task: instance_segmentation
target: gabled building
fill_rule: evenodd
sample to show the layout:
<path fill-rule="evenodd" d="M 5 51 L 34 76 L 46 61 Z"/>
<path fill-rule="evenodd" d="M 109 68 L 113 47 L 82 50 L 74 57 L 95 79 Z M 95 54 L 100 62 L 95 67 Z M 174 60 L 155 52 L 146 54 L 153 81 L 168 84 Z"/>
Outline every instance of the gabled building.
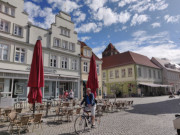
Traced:
<path fill-rule="evenodd" d="M 162 68 L 163 78 L 163 84 L 168 85 L 172 85 L 171 91 L 174 92 L 172 91 L 177 92 L 179 89 L 180 91 L 180 65 L 177 64 L 172 62 L 169 60 L 165 58 L 161 58 L 163 59 L 153 57 L 152 59 L 151 59 L 153 63 L 154 63 L 161 68 Z"/>
<path fill-rule="evenodd" d="M 99 84 L 99 87 L 96 92 L 97 92 L 97 98 L 102 98 L 102 63 L 101 59 L 100 59 L 95 55 L 90 47 L 85 43 L 81 41 L 79 41 L 81 45 L 81 99 L 84 95 L 85 97 L 86 91 L 86 84 L 88 79 L 88 75 L 90 68 L 90 60 L 92 55 L 94 55 L 96 60 L 97 72 Z"/>
<path fill-rule="evenodd" d="M 124 96 L 137 95 L 144 94 L 145 96 L 161 94 L 166 94 L 164 93 L 166 92 L 158 87 L 162 87 L 162 76 L 161 69 L 153 63 L 151 61 L 148 57 L 132 52 L 129 51 L 121 53 L 105 57 L 102 58 L 103 64 L 102 63 L 102 68 L 103 92 L 104 92 L 108 95 L 113 95 L 113 91 L 118 88 L 119 93 L 116 94 L 119 96 Z"/>
<path fill-rule="evenodd" d="M 114 55 L 119 54 L 119 51 L 114 47 L 112 43 L 109 43 L 109 44 L 103 52 L 102 55 L 102 57 L 105 57 Z"/>
<path fill-rule="evenodd" d="M 74 90 L 75 96 L 77 98 L 81 96 L 79 91 L 80 87 L 80 44 L 78 44 L 77 35 L 74 29 L 74 25 L 69 14 L 63 12 L 59 12 L 55 17 L 55 23 L 53 23 L 49 29 L 44 29 L 40 27 L 35 26 L 28 21 L 28 14 L 24 10 L 24 0 L 0 0 L 0 92 L 5 96 L 10 96 L 17 99 L 26 100 L 28 93 L 29 89 L 27 86 L 28 81 L 31 62 L 32 61 L 33 49 L 37 39 L 41 39 L 43 51 L 43 59 L 45 78 L 45 86 L 42 90 L 43 98 L 57 98 L 62 95 L 64 90 Z"/>

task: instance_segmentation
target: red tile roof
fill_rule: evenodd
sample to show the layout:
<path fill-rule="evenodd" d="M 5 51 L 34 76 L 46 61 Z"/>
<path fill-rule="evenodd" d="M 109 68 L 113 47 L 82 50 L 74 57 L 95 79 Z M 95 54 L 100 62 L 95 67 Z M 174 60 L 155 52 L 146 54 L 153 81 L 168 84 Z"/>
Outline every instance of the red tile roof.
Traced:
<path fill-rule="evenodd" d="M 85 46 L 86 46 L 90 48 L 88 45 L 85 45 L 87 44 L 81 41 L 79 41 L 81 45 L 81 49 L 82 48 Z M 82 50 L 81 51 L 81 57 L 90 59 L 90 57 L 84 56 Z M 103 61 L 100 59 L 92 52 L 92 55 L 94 55 L 96 60 Z"/>
<path fill-rule="evenodd" d="M 150 67 L 157 68 L 159 69 L 159 67 L 152 63 L 148 57 L 143 55 L 128 51 L 128 52 L 121 53 L 119 54 L 106 57 L 102 58 L 103 63 L 102 64 L 102 69 L 112 68 L 114 67 L 127 65 L 131 64 L 135 64 L 142 65 Z"/>

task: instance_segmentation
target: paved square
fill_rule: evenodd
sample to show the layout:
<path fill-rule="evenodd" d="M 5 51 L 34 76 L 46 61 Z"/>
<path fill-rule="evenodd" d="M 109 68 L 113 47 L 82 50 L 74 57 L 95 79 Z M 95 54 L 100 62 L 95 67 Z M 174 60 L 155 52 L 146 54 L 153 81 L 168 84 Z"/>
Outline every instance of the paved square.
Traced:
<path fill-rule="evenodd" d="M 176 135 L 176 132 L 173 127 L 173 119 L 175 119 L 174 115 L 178 113 L 180 113 L 180 98 L 178 97 L 171 99 L 169 99 L 167 95 L 162 97 L 157 97 L 135 98 L 129 98 L 117 99 L 120 100 L 133 100 L 135 104 L 131 108 L 124 111 L 117 112 L 104 114 L 100 127 L 97 128 L 82 134 L 93 135 Z M 51 117 L 47 119 L 49 120 L 44 120 L 42 132 L 40 129 L 36 129 L 33 134 L 32 132 L 28 133 L 28 135 L 39 135 L 37 134 L 46 135 L 62 135 L 75 134 L 74 132 L 73 123 L 65 123 L 61 124 L 61 123 L 58 124 L 53 122 L 54 119 L 55 118 Z M 7 127 L 4 128 L 0 127 L 0 134 L 7 132 Z M 30 130 L 32 127 L 31 125 Z"/>

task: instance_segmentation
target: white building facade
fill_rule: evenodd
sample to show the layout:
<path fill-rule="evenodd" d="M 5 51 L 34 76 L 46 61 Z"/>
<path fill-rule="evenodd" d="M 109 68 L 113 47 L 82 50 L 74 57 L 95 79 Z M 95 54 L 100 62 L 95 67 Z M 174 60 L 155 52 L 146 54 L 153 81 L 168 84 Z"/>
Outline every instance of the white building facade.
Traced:
<path fill-rule="evenodd" d="M 74 24 L 71 20 L 71 17 L 67 13 L 61 12 L 55 16 L 55 23 L 53 23 L 49 29 L 45 29 L 32 25 L 28 20 L 28 14 L 24 12 L 24 0 L 1 0 L 0 3 L 0 91 L 3 96 L 10 96 L 13 98 L 20 98 L 26 100 L 28 93 L 29 89 L 27 86 L 32 59 L 34 46 L 38 38 L 40 38 L 42 43 L 43 53 L 43 59 L 45 78 L 45 85 L 43 89 L 42 87 L 43 98 L 57 98 L 62 95 L 64 90 L 74 90 L 75 97 L 80 98 L 80 45 L 77 39 L 77 34 L 74 30 Z"/>
<path fill-rule="evenodd" d="M 153 64 L 154 63 L 161 68 L 162 68 L 163 80 L 163 84 L 167 85 L 171 85 L 172 86 L 171 88 L 172 93 L 173 91 L 176 92 L 179 90 L 180 90 L 180 66 L 178 64 L 174 63 L 169 60 L 165 58 L 161 58 L 163 59 L 153 57 L 152 60 Z"/>

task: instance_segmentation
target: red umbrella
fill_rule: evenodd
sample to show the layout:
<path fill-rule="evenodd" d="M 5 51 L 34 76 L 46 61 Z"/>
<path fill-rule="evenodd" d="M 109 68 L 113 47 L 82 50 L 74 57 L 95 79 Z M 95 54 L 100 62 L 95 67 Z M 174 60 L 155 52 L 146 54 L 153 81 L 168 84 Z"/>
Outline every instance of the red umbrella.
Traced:
<path fill-rule="evenodd" d="M 96 67 L 96 62 L 95 57 L 96 56 L 92 55 L 90 63 L 90 69 L 88 79 L 86 86 L 86 88 L 90 88 L 96 99 L 96 91 L 98 87 L 99 89 L 98 83 L 98 79 Z"/>
<path fill-rule="evenodd" d="M 30 87 L 30 91 L 28 95 L 28 102 L 35 105 L 35 102 L 42 103 L 42 96 L 41 87 L 44 87 L 44 73 L 43 64 L 42 51 L 42 47 L 40 39 L 39 41 L 38 39 L 34 48 L 33 58 L 32 60 L 30 73 L 29 78 L 28 87 Z"/>

